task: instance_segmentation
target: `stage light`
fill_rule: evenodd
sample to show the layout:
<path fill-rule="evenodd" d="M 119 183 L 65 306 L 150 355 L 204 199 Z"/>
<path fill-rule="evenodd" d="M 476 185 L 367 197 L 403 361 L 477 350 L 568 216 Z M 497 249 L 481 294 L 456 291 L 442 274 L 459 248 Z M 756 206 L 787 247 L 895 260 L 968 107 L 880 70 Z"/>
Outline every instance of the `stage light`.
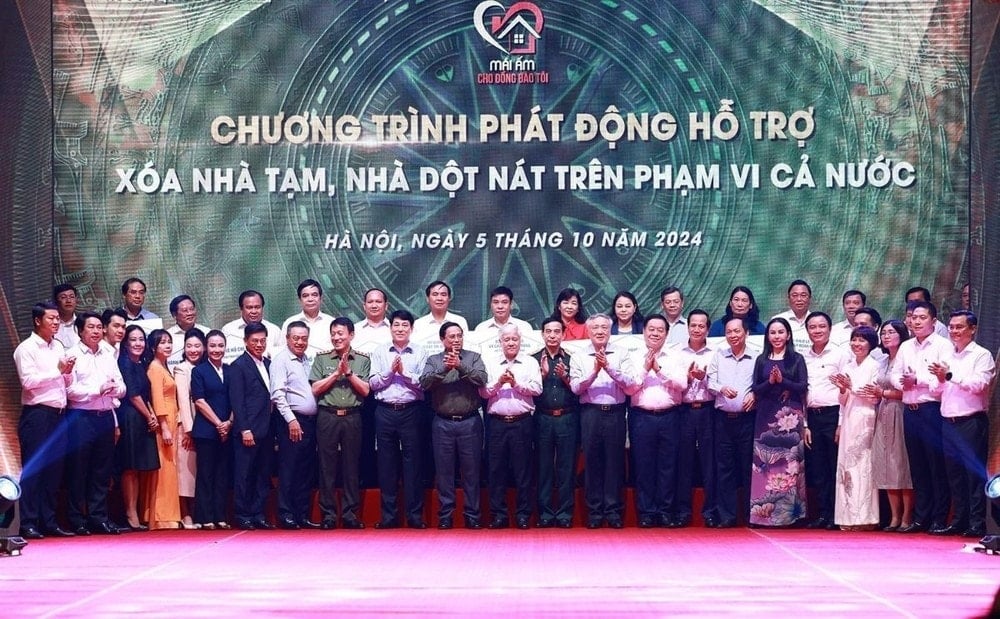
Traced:
<path fill-rule="evenodd" d="M 20 522 L 19 518 L 18 501 L 21 495 L 21 488 L 13 477 L 2 475 L 0 479 L 0 556 L 17 556 L 21 554 L 21 549 L 28 544 L 19 534 Z"/>
<path fill-rule="evenodd" d="M 985 485 L 984 492 L 989 502 L 993 519 L 997 526 L 1000 526 L 1000 474 L 996 474 L 988 480 Z"/>
<path fill-rule="evenodd" d="M 984 490 L 985 494 L 990 503 L 990 509 L 994 520 L 1000 527 L 1000 473 L 987 480 Z M 982 548 L 976 548 L 977 552 L 994 555 L 1000 554 L 1000 535 L 989 534 L 983 537 L 979 542 Z"/>

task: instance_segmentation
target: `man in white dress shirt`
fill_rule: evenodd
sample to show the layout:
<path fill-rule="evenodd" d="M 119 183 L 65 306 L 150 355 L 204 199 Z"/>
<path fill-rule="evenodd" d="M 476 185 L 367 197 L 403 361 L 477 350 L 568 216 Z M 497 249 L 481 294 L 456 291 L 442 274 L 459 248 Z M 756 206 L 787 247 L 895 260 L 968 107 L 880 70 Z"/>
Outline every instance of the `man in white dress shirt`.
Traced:
<path fill-rule="evenodd" d="M 515 522 L 518 529 L 528 529 L 532 510 L 531 492 L 532 470 L 532 442 L 533 430 L 532 417 L 535 407 L 533 397 L 543 392 L 538 361 L 520 351 L 521 339 L 518 325 L 508 323 L 501 327 L 498 336 L 503 357 L 484 359 L 488 379 L 479 390 L 481 396 L 487 400 L 486 412 L 490 417 L 487 429 L 488 469 L 490 504 L 492 518 L 489 527 L 495 529 L 509 527 L 509 520 L 506 499 L 508 471 L 512 474 L 516 492 Z"/>
<path fill-rule="evenodd" d="M 425 292 L 429 309 L 429 313 L 417 319 L 414 324 L 411 339 L 415 342 L 422 345 L 428 342 L 434 343 L 439 337 L 440 327 L 447 322 L 453 322 L 462 328 L 463 333 L 468 331 L 468 325 L 465 318 L 449 311 L 452 294 L 450 286 L 444 281 L 438 280 L 431 283 L 426 287 Z"/>
<path fill-rule="evenodd" d="M 787 294 L 789 309 L 771 318 L 785 318 L 791 327 L 794 345 L 796 350 L 806 350 L 810 344 L 806 327 L 806 319 L 810 312 L 811 294 L 811 288 L 807 282 L 797 278 L 788 287 Z"/>
<path fill-rule="evenodd" d="M 15 348 L 13 359 L 22 388 L 21 399 L 22 408 L 17 429 L 23 466 L 20 478 L 22 497 L 20 501 L 20 535 L 28 539 L 40 539 L 45 535 L 68 537 L 74 533 L 60 529 L 56 515 L 58 490 L 62 480 L 67 443 L 67 436 L 64 413 L 67 405 L 67 386 L 72 382 L 75 359 L 67 354 L 61 342 L 55 338 L 61 322 L 57 306 L 51 303 L 38 303 L 32 309 L 33 333 Z"/>
<path fill-rule="evenodd" d="M 851 331 L 857 326 L 855 322 L 856 311 L 866 306 L 867 298 L 865 294 L 858 290 L 852 289 L 845 292 L 842 296 L 842 303 L 845 319 L 831 326 L 829 342 L 836 346 L 847 348 L 849 344 Z"/>
<path fill-rule="evenodd" d="M 808 528 L 834 530 L 838 528 L 834 521 L 834 507 L 836 487 L 835 479 L 837 466 L 838 450 L 836 435 L 840 411 L 838 386 L 831 381 L 832 377 L 841 373 L 850 358 L 847 347 L 833 345 L 831 334 L 831 319 L 825 312 L 811 312 L 807 318 L 806 325 L 812 345 L 802 352 L 807 367 L 808 383 L 806 419 L 811 431 L 811 444 L 806 452 L 806 471 L 808 484 L 814 488 L 817 501 L 816 519 L 808 524 Z"/>
<path fill-rule="evenodd" d="M 490 292 L 490 309 L 492 314 L 491 318 L 479 323 L 474 330 L 480 332 L 488 330 L 498 334 L 503 326 L 510 324 L 516 326 L 522 336 L 532 331 L 531 325 L 525 321 L 512 316 L 512 312 L 514 296 L 512 290 L 505 286 L 498 286 Z"/>
<path fill-rule="evenodd" d="M 571 357 L 570 389 L 581 398 L 581 441 L 585 463 L 584 487 L 587 510 L 587 527 L 593 529 L 600 528 L 606 520 L 610 528 L 623 528 L 623 497 L 626 425 L 625 396 L 639 385 L 639 379 L 634 375 L 625 350 L 609 344 L 612 319 L 607 314 L 599 313 L 589 317 L 586 323 L 591 342 Z"/>
<path fill-rule="evenodd" d="M 639 527 L 648 528 L 656 526 L 673 527 L 685 526 L 677 512 L 676 498 L 682 418 L 682 394 L 687 386 L 687 369 L 680 355 L 665 346 L 668 330 L 667 320 L 663 315 L 655 314 L 645 319 L 643 334 L 646 349 L 644 354 L 634 354 L 631 360 L 631 373 L 638 378 L 638 385 L 633 390 L 628 420 L 632 460 L 636 467 L 635 476 Z"/>
<path fill-rule="evenodd" d="M 694 479 L 695 456 L 701 473 L 703 493 L 702 516 L 705 526 L 714 527 L 718 524 L 714 443 L 714 395 L 708 389 L 708 378 L 707 371 L 715 352 L 707 344 L 707 336 L 711 323 L 709 313 L 700 309 L 695 309 L 688 313 L 688 342 L 680 349 L 681 363 L 685 369 L 687 384 L 683 396 L 681 437 L 676 501 L 677 507 L 676 525 L 684 526 L 689 523 L 692 515 L 692 495 Z"/>
<path fill-rule="evenodd" d="M 321 311 L 323 292 L 320 283 L 313 279 L 305 279 L 297 286 L 297 295 L 302 310 L 286 319 L 281 328 L 281 333 L 287 333 L 288 327 L 292 322 L 299 321 L 304 322 L 309 330 L 309 341 L 305 354 L 311 361 L 318 353 L 331 351 L 331 344 L 329 339 L 330 327 L 334 317 Z"/>
<path fill-rule="evenodd" d="M 900 345 L 891 377 L 893 387 L 901 390 L 904 407 L 904 434 L 915 495 L 914 520 L 912 526 L 900 528 L 901 532 L 944 529 L 950 506 L 950 493 L 944 467 L 942 436 L 941 397 L 940 380 L 932 370 L 933 365 L 951 358 L 954 346 L 934 331 L 937 311 L 933 304 L 921 300 L 908 303 L 908 312 L 911 308 L 910 326 L 913 336 Z"/>
<path fill-rule="evenodd" d="M 242 291 L 238 298 L 238 306 L 240 310 L 240 317 L 224 325 L 221 330 L 227 336 L 227 357 L 237 357 L 245 350 L 244 337 L 244 328 L 249 323 L 261 323 L 267 328 L 267 337 L 266 356 L 271 357 L 285 347 L 281 329 L 275 324 L 264 319 L 263 315 L 265 303 L 262 293 L 251 289 Z M 233 349 L 229 348 L 230 343 L 234 344 Z"/>
<path fill-rule="evenodd" d="M 931 366 L 931 372 L 938 378 L 941 397 L 942 434 L 945 471 L 950 487 L 953 506 L 953 518 L 950 526 L 929 531 L 939 535 L 955 534 L 980 539 L 986 532 L 986 500 L 984 492 L 989 429 L 988 412 L 990 387 L 995 375 L 995 362 L 992 354 L 974 341 L 978 319 L 969 309 L 952 312 L 948 324 L 950 339 L 953 346 L 951 354 Z"/>
<path fill-rule="evenodd" d="M 668 286 L 662 290 L 660 295 L 661 307 L 668 324 L 667 344 L 681 346 L 687 343 L 688 337 L 688 330 L 687 321 L 683 315 L 684 305 L 683 293 L 677 286 Z"/>
<path fill-rule="evenodd" d="M 354 333 L 351 347 L 355 350 L 371 357 L 376 349 L 388 345 L 392 340 L 390 321 L 386 318 L 388 305 L 386 292 L 379 288 L 371 288 L 364 293 L 362 309 L 365 317 L 354 324 Z M 361 413 L 362 429 L 362 439 L 360 461 L 360 484 L 362 488 L 378 487 L 378 477 L 376 457 L 376 438 L 375 417 L 376 403 L 374 391 L 365 398 Z"/>
<path fill-rule="evenodd" d="M 929 290 L 925 287 L 920 286 L 916 286 L 906 290 L 904 305 L 917 301 L 922 301 L 928 303 L 932 303 L 931 294 Z M 936 333 L 946 339 L 949 337 L 949 327 L 940 320 L 935 319 L 934 324 L 934 328 Z"/>
<path fill-rule="evenodd" d="M 53 289 L 52 297 L 58 308 L 60 326 L 55 338 L 61 342 L 66 349 L 70 349 L 80 342 L 75 328 L 76 312 L 79 297 L 77 289 L 69 283 L 57 284 Z"/>

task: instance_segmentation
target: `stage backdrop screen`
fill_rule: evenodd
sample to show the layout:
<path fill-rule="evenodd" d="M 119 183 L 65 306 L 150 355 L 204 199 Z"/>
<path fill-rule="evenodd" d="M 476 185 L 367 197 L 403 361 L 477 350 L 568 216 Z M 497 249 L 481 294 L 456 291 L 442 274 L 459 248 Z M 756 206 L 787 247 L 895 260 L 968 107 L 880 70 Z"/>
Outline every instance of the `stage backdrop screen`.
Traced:
<path fill-rule="evenodd" d="M 119 306 L 121 281 L 136 274 L 149 285 L 148 307 L 164 316 L 170 297 L 186 292 L 199 302 L 201 323 L 217 326 L 237 315 L 236 296 L 247 287 L 264 292 L 273 322 L 296 311 L 295 284 L 309 276 L 324 284 L 324 310 L 359 318 L 362 293 L 372 286 L 386 289 L 391 307 L 426 312 L 425 285 L 444 279 L 454 288 L 453 308 L 474 324 L 488 313 L 488 290 L 501 283 L 515 290 L 517 315 L 535 324 L 550 312 L 559 289 L 577 287 L 589 311 L 607 311 L 617 290 L 632 290 L 646 314 L 656 309 L 663 286 L 680 286 L 688 303 L 719 315 L 734 284 L 755 290 L 764 318 L 783 310 L 786 286 L 802 277 L 814 286 L 813 306 L 839 317 L 840 294 L 849 287 L 863 289 L 884 315 L 899 315 L 904 289 L 919 284 L 931 288 L 939 305 L 957 301 L 969 245 L 968 100 L 968 3 L 934 2 L 554 0 L 523 1 L 395 0 L 231 0 L 56 0 L 53 4 L 53 90 L 56 281 L 76 284 L 87 307 Z"/>

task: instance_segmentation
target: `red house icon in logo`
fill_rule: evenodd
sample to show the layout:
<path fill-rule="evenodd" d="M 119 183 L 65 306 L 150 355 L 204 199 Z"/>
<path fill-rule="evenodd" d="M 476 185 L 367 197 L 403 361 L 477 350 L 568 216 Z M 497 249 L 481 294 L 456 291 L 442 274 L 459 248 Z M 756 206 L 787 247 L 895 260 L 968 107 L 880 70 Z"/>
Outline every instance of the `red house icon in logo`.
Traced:
<path fill-rule="evenodd" d="M 536 42 L 540 38 L 544 23 L 544 17 L 538 6 L 531 2 L 517 2 L 507 9 L 497 0 L 487 0 L 477 5 L 475 12 L 475 27 L 480 36 L 490 44 L 507 54 L 514 55 L 533 55 L 536 51 Z M 491 16 L 489 30 L 485 25 L 484 20 L 487 11 L 495 8 L 505 10 L 504 14 Z"/>

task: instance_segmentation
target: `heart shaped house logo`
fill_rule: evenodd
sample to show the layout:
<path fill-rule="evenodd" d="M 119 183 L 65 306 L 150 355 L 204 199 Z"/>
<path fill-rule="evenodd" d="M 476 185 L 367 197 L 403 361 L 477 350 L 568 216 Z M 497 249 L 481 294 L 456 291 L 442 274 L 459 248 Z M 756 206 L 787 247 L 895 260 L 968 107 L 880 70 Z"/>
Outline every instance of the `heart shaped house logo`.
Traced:
<path fill-rule="evenodd" d="M 486 42 L 506 54 L 513 55 L 533 55 L 536 50 L 536 42 L 540 38 L 544 23 L 544 17 L 538 6 L 530 2 L 516 2 L 508 9 L 498 0 L 485 0 L 476 6 L 474 17 L 476 31 Z M 486 19 L 488 12 L 504 14 L 491 14 L 488 26 Z"/>

